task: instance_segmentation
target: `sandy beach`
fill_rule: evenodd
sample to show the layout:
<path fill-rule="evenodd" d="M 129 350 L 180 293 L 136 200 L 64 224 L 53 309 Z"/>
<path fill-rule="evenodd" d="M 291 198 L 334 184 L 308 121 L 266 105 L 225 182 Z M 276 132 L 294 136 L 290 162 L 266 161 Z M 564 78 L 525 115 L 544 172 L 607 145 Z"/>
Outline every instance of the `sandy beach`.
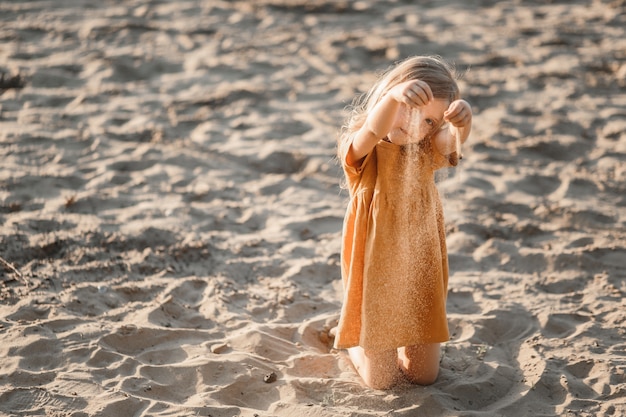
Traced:
<path fill-rule="evenodd" d="M 626 3 L 622 1 L 446 1 L 221 0 L 35 1 L 4 0 L 0 4 L 0 330 L 0 416 L 210 416 L 215 417 L 508 416 L 625 416 L 626 410 Z M 335 154 L 336 138 L 351 100 L 368 89 L 380 71 L 406 56 L 438 54 L 457 65 L 463 97 L 473 106 L 474 126 L 459 167 L 439 172 L 438 184 L 444 203 L 451 274 L 447 308 L 452 339 L 443 346 L 440 379 L 429 387 L 402 384 L 386 392 L 365 388 L 343 351 L 334 350 L 328 332 L 336 323 L 343 298 L 339 265 L 341 226 L 348 197 Z"/>

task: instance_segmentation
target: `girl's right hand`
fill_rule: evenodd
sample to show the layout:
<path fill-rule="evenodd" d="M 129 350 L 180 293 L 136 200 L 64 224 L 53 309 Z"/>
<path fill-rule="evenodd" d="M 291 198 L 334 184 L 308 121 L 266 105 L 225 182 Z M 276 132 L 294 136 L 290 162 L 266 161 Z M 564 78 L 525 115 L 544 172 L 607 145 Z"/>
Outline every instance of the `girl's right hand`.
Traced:
<path fill-rule="evenodd" d="M 420 107 L 429 103 L 434 97 L 431 89 L 426 82 L 419 80 L 411 80 L 400 84 L 391 89 L 389 93 L 394 99 L 400 103 L 403 103 L 411 107 Z"/>
<path fill-rule="evenodd" d="M 402 107 L 416 108 L 424 106 L 434 100 L 432 91 L 426 82 L 419 80 L 411 80 L 395 86 L 388 91 L 376 105 L 372 111 L 368 114 L 365 122 L 355 135 L 347 154 L 346 159 L 348 165 L 354 166 L 358 166 L 364 157 L 371 152 L 378 142 L 380 140 L 386 137 L 395 126 Z"/>

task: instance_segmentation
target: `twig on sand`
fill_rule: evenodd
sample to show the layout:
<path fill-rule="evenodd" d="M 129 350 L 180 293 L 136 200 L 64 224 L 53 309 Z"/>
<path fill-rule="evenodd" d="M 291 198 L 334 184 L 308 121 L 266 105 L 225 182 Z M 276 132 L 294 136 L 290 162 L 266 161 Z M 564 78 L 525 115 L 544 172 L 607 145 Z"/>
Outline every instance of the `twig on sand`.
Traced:
<path fill-rule="evenodd" d="M 17 268 L 9 262 L 0 256 L 0 263 L 6 268 L 10 270 L 17 275 L 20 280 L 22 280 L 23 283 L 28 286 L 29 282 Z"/>

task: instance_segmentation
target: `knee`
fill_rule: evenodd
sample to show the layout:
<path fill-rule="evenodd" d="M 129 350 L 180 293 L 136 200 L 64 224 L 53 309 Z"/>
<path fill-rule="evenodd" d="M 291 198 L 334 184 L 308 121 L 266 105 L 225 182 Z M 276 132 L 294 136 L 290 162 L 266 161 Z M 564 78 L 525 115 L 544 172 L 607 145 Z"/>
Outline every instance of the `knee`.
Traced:
<path fill-rule="evenodd" d="M 439 371 L 438 363 L 437 366 L 434 366 L 428 369 L 418 368 L 419 369 L 410 368 L 405 370 L 405 374 L 408 379 L 412 383 L 425 386 L 435 383 L 438 377 Z"/>
<path fill-rule="evenodd" d="M 439 363 L 440 359 L 439 344 L 431 344 L 427 345 L 420 345 L 402 348 L 400 353 L 402 370 L 408 379 L 413 383 L 421 385 L 431 385 L 437 380 L 439 372 Z"/>
<path fill-rule="evenodd" d="M 396 368 L 388 369 L 383 372 L 370 372 L 369 374 L 365 373 L 362 377 L 364 381 L 367 386 L 373 389 L 380 390 L 386 390 L 391 388 L 398 383 L 398 381 L 400 374 L 399 370 Z"/>
<path fill-rule="evenodd" d="M 395 385 L 401 377 L 401 373 L 398 364 L 397 352 L 393 350 L 381 352 L 374 352 L 366 351 L 359 347 L 349 349 L 349 353 L 353 363 L 357 371 L 366 385 L 371 388 L 381 390 L 389 389 Z"/>

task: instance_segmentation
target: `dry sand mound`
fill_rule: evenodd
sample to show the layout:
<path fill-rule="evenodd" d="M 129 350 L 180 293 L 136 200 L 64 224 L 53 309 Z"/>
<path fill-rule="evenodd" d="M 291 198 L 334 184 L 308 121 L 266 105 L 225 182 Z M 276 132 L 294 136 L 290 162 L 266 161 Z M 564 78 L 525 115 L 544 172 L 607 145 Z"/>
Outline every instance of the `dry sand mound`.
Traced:
<path fill-rule="evenodd" d="M 6 1 L 0 4 L 0 217 L 0 256 L 9 263 L 0 268 L 0 414 L 15 416 L 417 416 L 616 416 L 626 414 L 626 6 L 623 1 L 531 2 L 512 1 L 424 2 L 262 0 L 258 1 Z M 440 379 L 431 387 L 403 385 L 386 392 L 364 389 L 343 353 L 330 350 L 326 332 L 336 321 L 341 301 L 338 261 L 340 230 L 347 194 L 339 188 L 341 173 L 334 159 L 335 136 L 344 118 L 343 108 L 394 60 L 415 54 L 440 54 L 466 72 L 460 84 L 475 112 L 474 127 L 461 167 L 442 174 L 452 275 L 448 307 L 453 338 L 445 346 Z"/>

